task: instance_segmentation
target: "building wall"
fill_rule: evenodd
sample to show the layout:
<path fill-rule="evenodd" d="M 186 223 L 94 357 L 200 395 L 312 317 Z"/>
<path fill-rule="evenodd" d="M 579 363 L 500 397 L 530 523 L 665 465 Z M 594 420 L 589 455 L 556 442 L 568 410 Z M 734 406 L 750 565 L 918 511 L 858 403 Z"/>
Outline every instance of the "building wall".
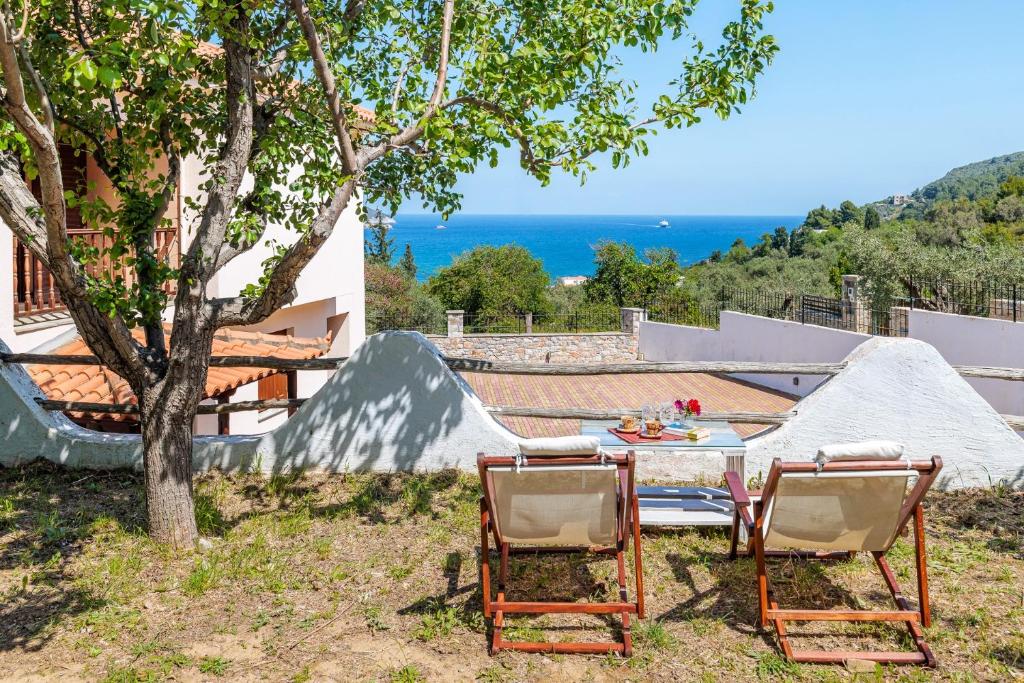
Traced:
<path fill-rule="evenodd" d="M 855 348 L 872 337 L 868 335 L 727 311 L 722 311 L 719 330 L 645 321 L 640 323 L 639 351 L 645 361 L 739 361 L 762 362 L 839 362 Z M 754 383 L 800 396 L 808 395 L 824 380 L 824 376 L 755 374 L 735 376 Z"/>
<path fill-rule="evenodd" d="M 869 339 L 868 335 L 726 311 L 721 313 L 721 327 L 717 330 L 649 322 L 641 322 L 639 349 L 644 359 L 650 361 L 686 361 L 839 362 L 855 348 Z M 1024 323 L 918 310 L 907 311 L 908 337 L 926 342 L 935 348 L 950 365 L 986 366 L 1024 368 Z M 1024 415 L 1024 383 L 995 379 L 972 379 L 966 380 L 999 414 Z M 825 377 L 797 376 L 798 384 L 794 385 L 792 375 L 736 375 L 757 384 L 806 397 Z"/>
<path fill-rule="evenodd" d="M 296 336 L 321 337 L 330 333 L 333 341 L 329 355 L 348 356 L 365 340 L 365 298 L 363 272 L 363 229 L 356 214 L 357 202 L 353 202 L 343 214 L 331 236 L 300 276 L 296 285 L 297 296 L 293 302 L 261 323 L 244 329 L 268 332 L 286 329 Z M 8 259 L 8 275 L 0 277 L 0 335 L 15 352 L 30 351 L 74 329 L 68 317 L 59 325 L 15 326 L 12 278 Z M 235 296 L 248 284 L 256 282 L 263 270 L 262 263 L 271 253 L 271 248 L 262 243 L 233 261 L 211 283 L 208 292 L 211 296 Z M 200 158 L 190 157 L 183 160 L 180 196 L 176 204 L 180 211 L 181 251 L 185 253 L 193 239 L 199 216 L 187 209 L 180 197 L 191 197 L 202 203 L 201 184 L 207 180 Z M 281 423 L 286 417 L 281 410 L 273 414 L 241 413 L 232 415 L 232 433 L 263 432 Z M 310 397 L 330 378 L 331 372 L 298 372 L 299 397 Z M 286 244 L 296 240 L 296 234 L 273 224 L 264 237 Z M 12 254 L 14 242 L 13 233 L 0 222 L 0 253 Z M 216 434 L 217 422 L 214 416 L 197 417 L 197 433 Z M 257 390 L 255 384 L 237 391 L 232 400 L 255 399 Z M 99 178 L 92 191 L 111 199 L 110 185 Z M 99 172 L 90 163 L 89 179 L 96 182 Z M 247 178 L 242 190 L 251 186 L 251 178 Z M 169 309 L 164 319 L 170 320 L 174 312 Z"/>
<path fill-rule="evenodd" d="M 430 339 L 445 355 L 499 361 L 541 363 L 606 363 L 631 362 L 637 359 L 637 336 L 623 333 L 581 333 L 577 334 L 478 334 L 456 337 L 430 337 Z"/>
<path fill-rule="evenodd" d="M 917 310 L 909 310 L 909 331 L 911 336 L 933 345 L 951 365 L 987 366 L 1024 368 L 1024 322 L 1016 323 L 1010 321 Z M 999 413 L 1013 415 L 1024 415 L 1024 383 L 997 379 L 971 379 L 967 380 Z"/>

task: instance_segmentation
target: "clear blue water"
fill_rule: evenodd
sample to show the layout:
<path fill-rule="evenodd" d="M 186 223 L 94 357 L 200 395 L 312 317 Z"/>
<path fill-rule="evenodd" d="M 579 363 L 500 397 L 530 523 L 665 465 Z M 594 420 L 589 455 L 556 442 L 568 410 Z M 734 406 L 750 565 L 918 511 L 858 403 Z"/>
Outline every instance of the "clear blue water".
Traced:
<path fill-rule="evenodd" d="M 500 245 L 514 243 L 524 247 L 543 261 L 546 270 L 553 277 L 592 274 L 594 250 L 602 240 L 629 241 L 640 253 L 651 247 L 670 247 L 677 251 L 681 265 L 687 265 L 705 258 L 715 249 L 727 251 L 736 238 L 741 237 L 750 245 L 780 225 L 791 229 L 801 223 L 803 217 L 797 216 L 549 215 L 454 215 L 443 221 L 439 216 L 423 214 L 405 215 L 399 214 L 390 232 L 398 260 L 407 242 L 411 246 L 418 269 L 417 275 L 422 281 L 439 268 L 449 265 L 453 257 L 478 245 Z M 660 220 L 667 220 L 671 227 L 657 227 Z M 445 225 L 446 229 L 436 229 L 439 224 Z"/>

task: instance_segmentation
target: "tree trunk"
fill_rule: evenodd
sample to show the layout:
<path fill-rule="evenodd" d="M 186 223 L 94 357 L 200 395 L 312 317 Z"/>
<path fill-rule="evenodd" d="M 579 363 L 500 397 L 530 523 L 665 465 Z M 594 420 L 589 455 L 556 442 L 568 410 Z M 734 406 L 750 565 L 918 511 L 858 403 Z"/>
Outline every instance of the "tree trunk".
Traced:
<path fill-rule="evenodd" d="M 200 391 L 195 387 L 204 384 L 205 377 L 196 379 L 178 378 L 178 382 L 172 384 L 165 380 L 144 392 L 140 414 L 143 448 L 147 508 L 150 536 L 158 542 L 182 549 L 194 548 L 198 535 L 193 505 L 192 476 L 193 422 Z"/>

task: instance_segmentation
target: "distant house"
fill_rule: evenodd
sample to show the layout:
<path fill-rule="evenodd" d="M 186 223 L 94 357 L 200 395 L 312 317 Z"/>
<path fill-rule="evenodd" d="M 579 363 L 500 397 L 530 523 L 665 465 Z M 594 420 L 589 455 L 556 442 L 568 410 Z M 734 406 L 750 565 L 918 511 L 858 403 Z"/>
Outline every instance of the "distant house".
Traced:
<path fill-rule="evenodd" d="M 589 277 L 581 275 L 575 275 L 573 276 L 567 276 L 559 277 L 556 281 L 558 285 L 569 287 L 575 287 L 586 283 L 589 279 Z"/>
<path fill-rule="evenodd" d="M 894 194 L 891 199 L 892 205 L 895 206 L 899 206 L 911 203 L 911 196 L 904 194 Z"/>

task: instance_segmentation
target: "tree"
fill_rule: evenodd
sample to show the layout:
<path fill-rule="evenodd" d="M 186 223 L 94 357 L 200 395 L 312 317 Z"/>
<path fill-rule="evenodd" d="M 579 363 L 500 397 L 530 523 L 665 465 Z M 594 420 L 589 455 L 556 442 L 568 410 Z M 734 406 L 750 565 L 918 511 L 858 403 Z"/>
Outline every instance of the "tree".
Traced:
<path fill-rule="evenodd" d="M 854 223 L 858 225 L 862 225 L 864 221 L 863 214 L 859 207 L 849 200 L 846 200 L 841 203 L 839 208 L 835 211 L 835 218 L 836 222 L 840 227 L 850 223 Z"/>
<path fill-rule="evenodd" d="M 771 240 L 771 248 L 775 250 L 780 250 L 788 252 L 790 239 L 789 231 L 783 226 L 778 226 L 773 233 Z"/>
<path fill-rule="evenodd" d="M 497 316 L 529 312 L 546 313 L 550 306 L 545 294 L 552 278 L 544 271 L 542 262 L 520 245 L 504 245 L 500 247 L 480 246 L 455 257 L 453 263 L 430 277 L 427 284 L 428 292 L 439 299 L 449 309 L 460 309 L 472 314 L 481 314 Z"/>
<path fill-rule="evenodd" d="M 404 252 L 399 262 L 398 266 L 405 274 L 408 279 L 415 280 L 417 272 L 417 269 L 411 247 L 409 243 L 406 243 Z"/>
<path fill-rule="evenodd" d="M 696 125 L 708 111 L 724 119 L 745 103 L 778 49 L 762 22 L 771 2 L 739 0 L 739 15 L 711 45 L 695 39 L 675 78 L 644 112 L 636 102 L 634 85 L 616 69 L 622 49 L 651 52 L 664 40 L 688 36 L 693 0 L 630 0 L 600 4 L 579 0 L 539 6 L 483 0 L 464 5 L 453 0 L 317 0 L 194 2 L 110 0 L 54 0 L 44 3 L 9 0 L 0 12 L 0 126 L 0 217 L 47 268 L 86 343 L 104 365 L 126 379 L 139 402 L 150 534 L 160 541 L 187 548 L 197 539 L 191 488 L 191 425 L 205 383 L 213 334 L 219 327 L 254 325 L 294 299 L 297 277 L 331 235 L 341 214 L 357 197 L 393 209 L 413 194 L 444 215 L 459 206 L 455 180 L 484 161 L 496 165 L 499 149 L 515 144 L 523 170 L 546 184 L 557 169 L 582 178 L 596 168 L 595 154 L 607 153 L 614 168 L 647 151 L 647 136 L 656 129 Z M 179 269 L 172 268 L 155 253 L 154 236 L 177 192 L 183 160 L 194 160 L 209 173 L 199 192 L 183 199 L 197 217 Z M 211 298 L 206 287 L 224 266 L 262 241 L 269 225 L 291 228 L 293 238 L 276 242 L 259 279 L 235 295 Z M 114 188 L 111 198 L 63 185 L 57 147 L 65 142 L 88 156 Z M 111 244 L 98 251 L 69 241 L 66 208 L 79 205 L 86 220 L 107 230 Z M 169 344 L 160 319 L 167 310 L 173 319 Z M 38 181 L 39 200 L 28 190 L 24 174 Z M 359 101 L 372 104 L 373 118 L 360 114 Z M 165 293 L 168 282 L 176 292 L 171 310 Z M 146 331 L 141 344 L 131 336 L 134 326 Z"/>
<path fill-rule="evenodd" d="M 380 221 L 370 224 L 370 236 L 365 241 L 365 257 L 368 262 L 386 265 L 390 265 L 393 259 L 394 253 L 394 239 L 389 237 L 390 225 Z"/>
<path fill-rule="evenodd" d="M 831 228 L 835 225 L 836 217 L 833 211 L 829 209 L 823 203 L 820 207 L 810 210 L 802 226 L 812 230 L 822 230 Z"/>
<path fill-rule="evenodd" d="M 595 302 L 613 303 L 617 306 L 645 307 L 677 284 L 681 273 L 675 252 L 670 249 L 653 249 L 646 251 L 644 260 L 639 259 L 634 248 L 627 243 L 605 242 L 598 249 L 595 256 L 596 272 L 584 286 L 588 299 Z"/>
<path fill-rule="evenodd" d="M 871 230 L 879 228 L 881 223 L 879 212 L 872 206 L 869 206 L 865 211 L 864 216 L 864 228 L 867 230 Z"/>

